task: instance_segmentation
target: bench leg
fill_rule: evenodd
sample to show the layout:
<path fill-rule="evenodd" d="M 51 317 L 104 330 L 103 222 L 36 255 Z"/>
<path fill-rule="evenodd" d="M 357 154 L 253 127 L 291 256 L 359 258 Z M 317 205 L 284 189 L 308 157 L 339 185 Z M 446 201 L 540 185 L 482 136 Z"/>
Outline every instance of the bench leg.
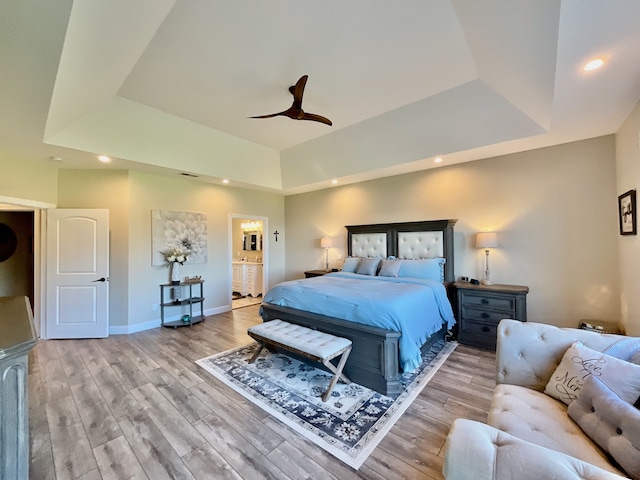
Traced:
<path fill-rule="evenodd" d="M 330 382 L 329 386 L 322 396 L 322 401 L 325 402 L 327 401 L 335 385 L 340 378 L 347 384 L 351 383 L 350 379 L 347 378 L 342 372 L 347 360 L 351 350 L 351 347 L 342 354 L 342 355 L 337 367 L 336 367 L 328 360 L 323 360 L 323 364 L 333 372 L 334 372 L 334 375 Z"/>
<path fill-rule="evenodd" d="M 264 343 L 260 342 L 259 343 L 259 347 L 253 355 L 248 361 L 249 365 L 250 364 L 254 363 L 257 358 L 261 352 L 265 345 Z"/>

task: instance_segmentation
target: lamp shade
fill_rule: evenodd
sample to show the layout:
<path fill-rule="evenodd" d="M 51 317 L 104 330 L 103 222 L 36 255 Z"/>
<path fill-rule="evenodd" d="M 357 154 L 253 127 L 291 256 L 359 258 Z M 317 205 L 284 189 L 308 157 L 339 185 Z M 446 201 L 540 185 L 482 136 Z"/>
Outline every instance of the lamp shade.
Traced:
<path fill-rule="evenodd" d="M 332 238 L 330 237 L 324 237 L 320 239 L 320 244 L 321 248 L 332 248 L 333 246 Z"/>
<path fill-rule="evenodd" d="M 476 248 L 495 248 L 498 246 L 497 241 L 497 236 L 495 232 L 478 232 L 476 240 Z"/>

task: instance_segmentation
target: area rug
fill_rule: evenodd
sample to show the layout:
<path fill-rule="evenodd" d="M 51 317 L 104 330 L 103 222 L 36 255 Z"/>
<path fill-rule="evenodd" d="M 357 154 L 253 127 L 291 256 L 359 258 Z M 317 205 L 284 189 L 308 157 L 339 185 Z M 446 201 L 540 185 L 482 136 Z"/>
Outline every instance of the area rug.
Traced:
<path fill-rule="evenodd" d="M 457 345 L 453 342 L 438 341 L 424 354 L 422 363 L 415 371 L 402 377 L 403 391 L 395 397 L 389 397 L 354 383 L 346 384 L 339 382 L 334 388 L 328 401 L 322 402 L 321 395 L 326 389 L 333 374 L 280 353 L 272 353 L 264 349 L 254 364 L 246 363 L 259 345 L 255 343 L 201 359 L 196 361 L 202 368 L 281 421 L 294 430 L 353 468 L 357 470 L 421 391 Z"/>

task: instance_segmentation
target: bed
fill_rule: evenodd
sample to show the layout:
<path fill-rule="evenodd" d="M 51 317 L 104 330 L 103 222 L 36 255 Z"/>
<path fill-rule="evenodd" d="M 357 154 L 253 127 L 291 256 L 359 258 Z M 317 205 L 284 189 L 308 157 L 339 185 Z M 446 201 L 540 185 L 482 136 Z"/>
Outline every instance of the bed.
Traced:
<path fill-rule="evenodd" d="M 345 260 L 343 271 L 312 278 L 281 283 L 272 288 L 263 298 L 261 314 L 264 321 L 279 319 L 350 339 L 353 343 L 353 349 L 344 371 L 351 380 L 387 395 L 394 395 L 402 391 L 401 374 L 414 368 L 419 360 L 420 350 L 425 351 L 435 342 L 444 337 L 455 321 L 445 288 L 454 278 L 453 231 L 456 220 L 432 221 L 346 226 L 349 259 Z M 376 257 L 386 262 L 382 265 L 377 265 L 372 275 L 362 274 L 373 264 Z M 350 271 L 353 263 L 359 265 L 358 273 Z M 430 269 L 431 275 L 421 275 L 425 268 Z M 375 275 L 376 271 L 386 269 L 383 276 Z M 388 261 L 389 258 L 405 259 L 401 262 Z M 433 269 L 437 265 L 437 280 Z"/>

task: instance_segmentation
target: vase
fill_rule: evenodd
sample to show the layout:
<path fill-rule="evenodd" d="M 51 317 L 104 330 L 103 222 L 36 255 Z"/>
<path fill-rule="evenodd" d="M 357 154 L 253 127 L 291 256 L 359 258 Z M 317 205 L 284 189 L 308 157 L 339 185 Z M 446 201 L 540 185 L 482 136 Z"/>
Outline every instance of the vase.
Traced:
<path fill-rule="evenodd" d="M 175 285 L 177 285 L 181 283 L 181 264 L 178 262 L 173 262 L 171 266 L 171 283 Z"/>

